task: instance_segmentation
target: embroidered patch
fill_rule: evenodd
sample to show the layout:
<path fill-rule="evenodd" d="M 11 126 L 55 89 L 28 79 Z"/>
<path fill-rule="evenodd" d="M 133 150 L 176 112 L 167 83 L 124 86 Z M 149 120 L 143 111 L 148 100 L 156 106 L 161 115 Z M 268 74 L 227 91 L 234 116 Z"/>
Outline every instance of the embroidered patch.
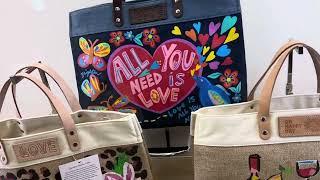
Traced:
<path fill-rule="evenodd" d="M 58 140 L 57 138 L 48 138 L 50 139 L 46 139 L 35 141 L 20 144 L 16 144 L 12 146 L 13 149 L 18 162 L 23 162 L 40 159 L 58 155 L 62 154 L 61 153 L 59 145 Z"/>

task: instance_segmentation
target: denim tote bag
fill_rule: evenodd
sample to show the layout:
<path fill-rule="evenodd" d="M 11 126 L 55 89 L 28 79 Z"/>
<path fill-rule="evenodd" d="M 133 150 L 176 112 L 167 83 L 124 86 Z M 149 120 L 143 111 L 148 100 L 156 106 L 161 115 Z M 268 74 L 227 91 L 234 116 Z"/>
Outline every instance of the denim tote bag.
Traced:
<path fill-rule="evenodd" d="M 247 93 L 247 81 L 243 30 L 240 4 L 239 0 L 144 0 L 134 1 L 114 0 L 113 2 L 74 11 L 70 13 L 70 37 L 81 107 L 96 110 L 108 110 L 132 113 L 136 114 L 143 129 L 147 145 L 151 153 L 163 153 L 169 155 L 188 150 L 189 129 L 191 112 L 203 107 L 235 103 L 246 101 Z"/>

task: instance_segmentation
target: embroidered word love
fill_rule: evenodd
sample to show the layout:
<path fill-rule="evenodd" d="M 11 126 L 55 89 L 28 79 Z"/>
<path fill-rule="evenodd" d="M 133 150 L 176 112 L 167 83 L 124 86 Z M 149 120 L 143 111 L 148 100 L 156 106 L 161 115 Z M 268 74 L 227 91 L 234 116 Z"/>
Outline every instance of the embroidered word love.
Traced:
<path fill-rule="evenodd" d="M 190 70 L 195 68 L 196 64 L 194 60 L 199 58 L 197 54 L 196 49 L 192 44 L 187 41 L 179 39 L 171 39 L 161 44 L 155 51 L 153 56 L 146 50 L 139 46 L 133 45 L 128 45 L 118 48 L 110 57 L 108 63 L 108 73 L 109 79 L 114 88 L 120 95 L 128 98 L 130 102 L 149 111 L 158 113 L 162 113 L 176 106 L 190 94 L 196 86 L 196 83 L 191 75 Z"/>

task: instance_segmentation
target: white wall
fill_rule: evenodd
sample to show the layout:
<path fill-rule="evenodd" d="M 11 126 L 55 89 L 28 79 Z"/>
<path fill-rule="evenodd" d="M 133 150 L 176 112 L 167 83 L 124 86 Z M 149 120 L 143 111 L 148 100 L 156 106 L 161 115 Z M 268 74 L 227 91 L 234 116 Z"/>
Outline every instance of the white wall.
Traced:
<path fill-rule="evenodd" d="M 68 35 L 68 12 L 72 10 L 103 3 L 110 2 L 111 0 L 8 0 L 0 4 L 0 35 L 1 39 L 0 48 L 1 55 L 0 66 L 0 84 L 2 85 L 9 76 L 15 72 L 19 67 L 39 60 L 43 60 L 57 70 L 67 81 L 76 94 L 77 91 L 71 52 Z M 254 84 L 270 62 L 271 58 L 275 52 L 282 44 L 291 38 L 304 41 L 320 51 L 320 0 L 242 0 L 242 5 L 244 24 L 244 30 L 246 42 L 248 77 L 248 88 L 251 89 Z M 48 113 L 50 109 L 47 101 L 42 94 L 29 83 L 24 83 L 19 85 L 18 96 L 19 103 L 23 113 L 25 116 L 38 115 Z M 298 93 L 310 93 L 315 92 L 316 82 L 315 74 L 310 61 L 306 56 L 298 56 L 294 65 L 294 90 Z M 275 95 L 283 95 L 285 87 L 286 69 L 284 68 L 281 78 L 275 91 Z M 5 109 L 6 115 L 14 113 L 11 99 L 7 99 Z M 55 87 L 53 91 L 58 92 Z"/>

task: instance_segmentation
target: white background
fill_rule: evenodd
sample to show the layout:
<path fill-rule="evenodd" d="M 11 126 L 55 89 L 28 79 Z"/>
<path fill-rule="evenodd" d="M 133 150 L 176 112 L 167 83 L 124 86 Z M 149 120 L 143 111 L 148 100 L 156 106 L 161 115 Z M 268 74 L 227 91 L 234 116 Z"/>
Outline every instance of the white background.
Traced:
<path fill-rule="evenodd" d="M 69 36 L 68 13 L 73 10 L 104 3 L 110 2 L 110 0 L 8 0 L 1 3 L 0 8 L 0 51 L 1 55 L 0 66 L 0 82 L 1 86 L 18 68 L 39 60 L 44 61 L 58 71 L 66 80 L 75 92 L 77 93 L 73 62 L 69 40 Z M 251 89 L 256 81 L 265 70 L 275 52 L 282 44 L 290 39 L 294 39 L 303 41 L 320 51 L 320 0 L 242 0 L 242 4 L 244 27 L 248 77 L 248 89 Z M 29 83 L 22 83 L 18 88 L 18 100 L 23 113 L 26 116 L 43 115 L 50 112 L 50 107 L 43 95 Z M 294 69 L 294 89 L 295 93 L 304 94 L 315 93 L 316 89 L 316 77 L 310 60 L 308 56 L 303 55 L 295 58 Z M 286 74 L 286 68 L 284 68 L 274 94 L 277 96 L 284 95 Z M 4 110 L 6 116 L 14 115 L 13 107 L 10 98 L 7 98 L 6 104 Z M 61 96 L 55 87 L 53 92 L 56 92 Z M 197 1 L 201 4 L 201 0 Z"/>

